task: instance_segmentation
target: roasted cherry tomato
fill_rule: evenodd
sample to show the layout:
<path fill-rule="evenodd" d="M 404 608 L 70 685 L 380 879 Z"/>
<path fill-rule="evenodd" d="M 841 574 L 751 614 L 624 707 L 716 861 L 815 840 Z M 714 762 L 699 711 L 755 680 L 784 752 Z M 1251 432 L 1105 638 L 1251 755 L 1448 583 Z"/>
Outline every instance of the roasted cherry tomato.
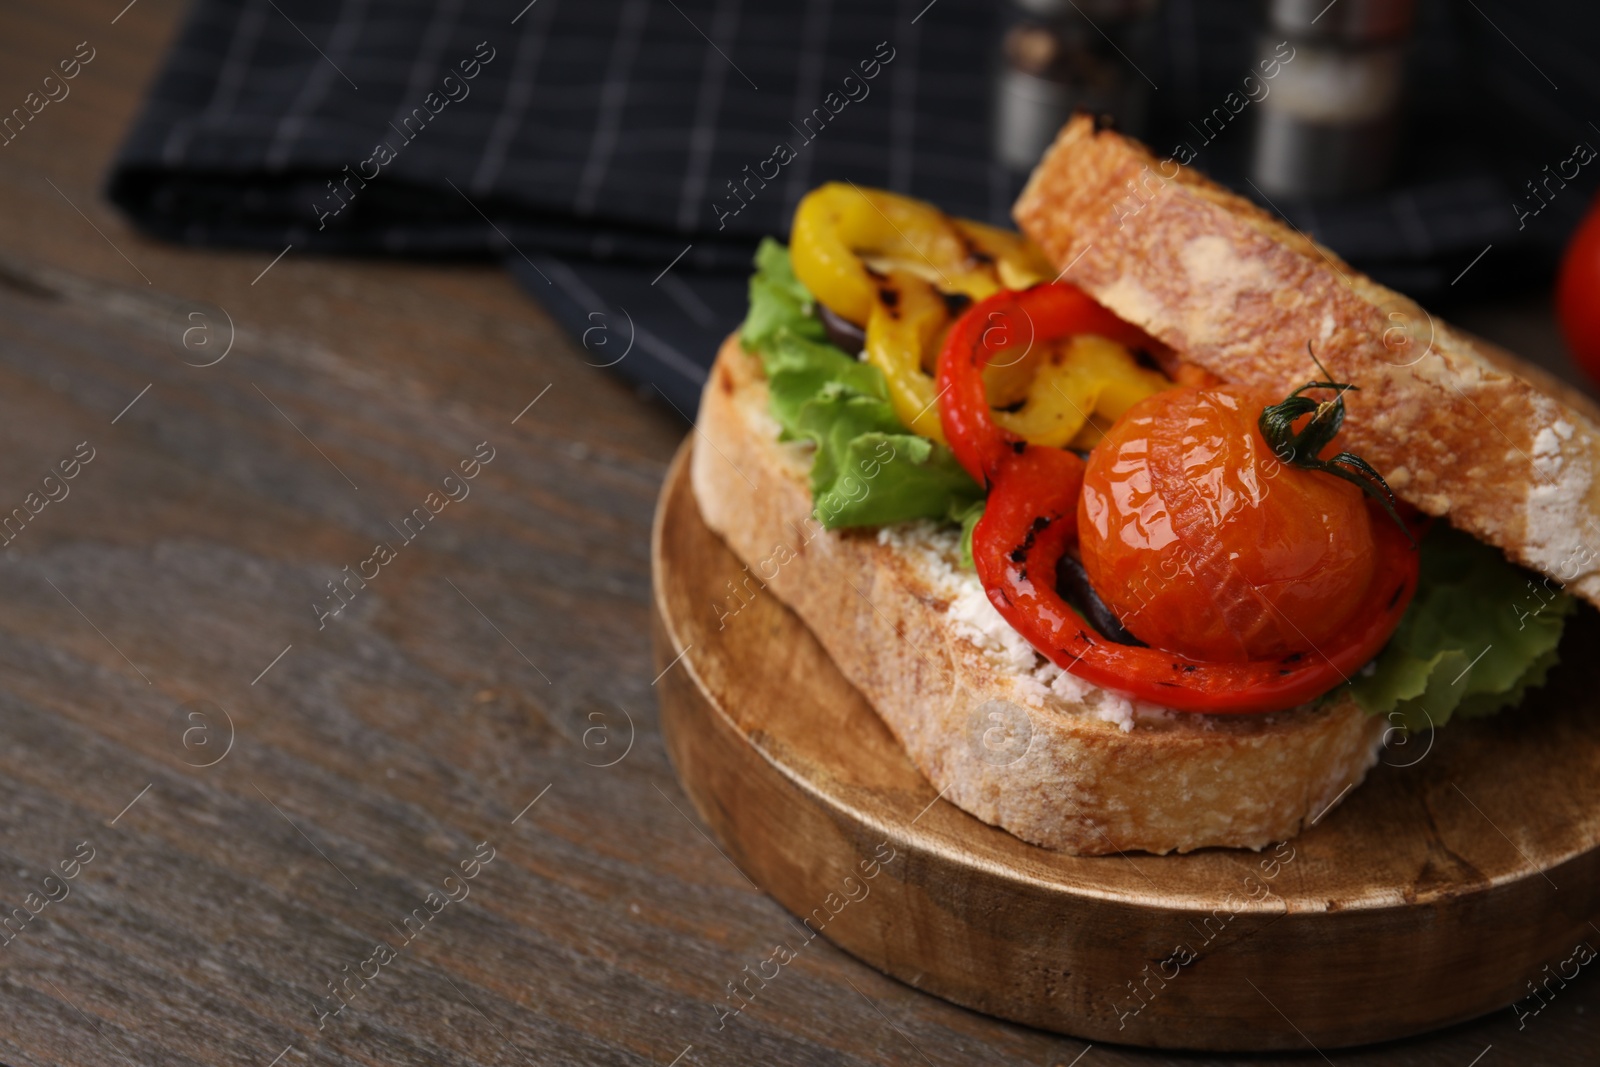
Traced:
<path fill-rule="evenodd" d="M 1211 662 L 1242 662 L 1306 653 L 1339 640 L 1365 598 L 1376 568 L 1372 523 L 1362 490 L 1348 481 L 1281 462 L 1268 448 L 1257 426 L 1261 411 L 1278 399 L 1268 394 L 1234 387 L 1172 389 L 1144 399 L 1117 422 L 1090 457 L 1078 512 L 1081 559 L 1093 587 L 1130 632 L 1150 646 Z"/>
<path fill-rule="evenodd" d="M 1337 687 L 1378 654 L 1389 638 L 1416 590 L 1418 558 L 1405 532 L 1388 520 L 1376 504 L 1371 504 L 1375 572 L 1344 631 L 1312 652 L 1244 662 L 1208 662 L 1153 648 L 1106 641 L 1056 590 L 1059 559 L 1074 546 L 1083 464 L 1070 452 L 1028 445 L 1022 451 L 1000 459 L 985 510 L 973 533 L 973 556 L 979 577 L 995 609 L 1035 648 L 1062 669 L 1104 689 L 1173 710 L 1219 714 L 1266 713 L 1297 707 Z"/>

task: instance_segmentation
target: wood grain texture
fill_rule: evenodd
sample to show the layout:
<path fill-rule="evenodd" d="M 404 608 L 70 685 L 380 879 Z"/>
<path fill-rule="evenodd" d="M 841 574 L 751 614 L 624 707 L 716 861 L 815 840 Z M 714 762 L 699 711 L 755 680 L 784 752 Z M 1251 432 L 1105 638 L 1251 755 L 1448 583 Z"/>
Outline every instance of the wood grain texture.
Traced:
<path fill-rule="evenodd" d="M 1568 665 L 1516 715 L 1460 725 L 1387 751 L 1387 760 L 1324 821 L 1277 848 L 1081 857 L 1031 846 L 941 801 L 861 695 L 853 690 L 803 623 L 770 593 L 758 592 L 730 618 L 719 606 L 743 564 L 703 522 L 688 483 L 686 447 L 663 489 L 654 542 L 659 663 L 682 662 L 663 682 L 663 728 L 679 777 L 738 865 L 798 916 L 816 915 L 823 935 L 887 973 L 976 1009 L 1090 1039 L 1153 1046 L 1239 1050 L 1333 1048 L 1405 1036 L 1501 1008 L 1525 994 L 1524 979 L 1600 936 L 1590 923 L 1600 908 L 1600 720 L 1596 715 L 1594 664 Z M 855 868 L 882 840 L 897 857 L 836 916 L 813 909 L 863 879 Z M 1575 646 L 1596 640 L 1600 619 L 1586 610 L 1569 636 Z"/>
<path fill-rule="evenodd" d="M 688 427 L 596 369 L 498 268 L 285 258 L 253 286 L 271 254 L 194 251 L 141 240 L 97 196 L 105 170 L 183 10 L 177 0 L 102 3 L 12 4 L 0 40 L 0 102 L 15 107 L 54 61 L 87 38 L 99 51 L 64 102 L 50 105 L 0 158 L 0 514 L 7 514 L 81 440 L 98 450 L 61 502 L 48 504 L 0 556 L 0 900 L 8 914 L 86 839 L 96 856 L 0 953 L 0 1061 L 12 1067 L 167 1065 L 364 1065 L 661 1064 L 1029 1064 L 1092 1067 L 1233 1062 L 1093 1046 L 996 1021 L 890 981 L 818 939 L 749 1010 L 717 1029 L 725 987 L 792 933 L 789 915 L 716 853 L 674 782 L 657 726 L 649 634 L 648 526 L 667 457 Z M 1341 1064 L 1463 1067 L 1492 1043 L 1483 1062 L 1590 1063 L 1600 986 L 1586 974 L 1520 1033 L 1509 1013 L 1426 1039 L 1336 1056 Z M 309 604 L 484 439 L 498 448 L 494 462 L 324 631 Z M 341 1014 L 318 1031 L 313 999 L 365 958 L 485 839 L 497 856 Z M 238 327 L 234 351 L 210 369 L 183 364 L 170 334 L 170 311 L 193 300 L 225 308 Z M 234 747 L 211 768 L 226 722 L 194 735 L 182 704 L 212 700 L 232 717 Z M 512 427 L 509 420 L 548 385 L 551 391 Z"/>

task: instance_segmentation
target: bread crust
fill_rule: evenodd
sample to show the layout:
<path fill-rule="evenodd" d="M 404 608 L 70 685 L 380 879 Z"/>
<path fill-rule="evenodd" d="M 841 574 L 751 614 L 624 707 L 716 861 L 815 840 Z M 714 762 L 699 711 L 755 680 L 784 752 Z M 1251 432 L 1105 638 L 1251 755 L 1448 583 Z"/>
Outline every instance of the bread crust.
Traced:
<path fill-rule="evenodd" d="M 1347 446 L 1381 470 L 1399 497 L 1503 550 L 1511 559 L 1559 581 L 1592 603 L 1600 602 L 1600 411 L 1589 398 L 1488 344 L 1433 318 L 1415 302 L 1368 279 L 1307 237 L 1193 171 L 1079 115 L 1064 128 L 1014 206 L 1015 220 L 1074 284 L 1200 366 L 1230 381 L 1288 391 L 1319 376 L 1306 353 L 1308 341 L 1336 379 L 1360 386 L 1348 399 Z"/>
<path fill-rule="evenodd" d="M 1265 716 L 1202 716 L 1178 714 L 1137 720 L 1130 731 L 1097 717 L 1086 700 L 1065 699 L 1003 666 L 960 631 L 948 595 L 916 557 L 872 531 L 821 532 L 814 523 L 807 477 L 810 454 L 805 446 L 779 443 L 759 363 L 731 338 L 720 351 L 701 402 L 690 480 L 702 515 L 760 580 L 810 627 L 846 678 L 862 692 L 936 790 L 960 808 L 1033 844 L 1085 855 L 1131 850 L 1165 853 L 1214 846 L 1260 847 L 1291 837 L 1360 781 L 1374 761 L 1385 723 L 1365 716 L 1346 696 L 1318 707 Z M 1020 709 L 1027 722 L 1006 723 L 1028 739 L 999 751 L 984 743 L 997 723 L 988 715 L 995 707 Z"/>

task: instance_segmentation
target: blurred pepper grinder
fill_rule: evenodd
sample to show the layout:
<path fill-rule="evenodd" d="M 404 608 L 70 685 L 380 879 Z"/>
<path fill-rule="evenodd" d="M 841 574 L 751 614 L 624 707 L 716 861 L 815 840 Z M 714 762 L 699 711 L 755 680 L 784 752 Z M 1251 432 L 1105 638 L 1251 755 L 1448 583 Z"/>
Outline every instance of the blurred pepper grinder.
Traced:
<path fill-rule="evenodd" d="M 1151 86 L 1139 69 L 1150 65 L 1149 50 L 1158 0 L 1010 0 L 1005 6 L 1005 27 L 994 93 L 993 158 L 1014 170 L 1031 170 L 1073 111 L 1079 109 L 1113 117 L 1122 131 L 1142 133 Z"/>
<path fill-rule="evenodd" d="M 1268 60 L 1286 39 L 1294 50 L 1258 112 L 1251 166 L 1252 179 L 1269 195 L 1301 198 L 1342 196 L 1379 189 L 1389 177 L 1400 126 L 1406 45 L 1413 27 L 1415 0 L 1267 0 L 1267 27 L 1259 42 L 1260 57 Z"/>

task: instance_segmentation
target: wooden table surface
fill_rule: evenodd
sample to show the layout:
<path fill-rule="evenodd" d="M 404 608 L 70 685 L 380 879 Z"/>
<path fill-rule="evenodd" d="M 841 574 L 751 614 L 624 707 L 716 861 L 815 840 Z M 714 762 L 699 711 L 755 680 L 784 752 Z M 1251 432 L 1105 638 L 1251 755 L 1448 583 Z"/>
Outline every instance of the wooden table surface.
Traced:
<path fill-rule="evenodd" d="M 88 39 L 97 58 L 0 156 L 0 517 L 24 508 L 0 539 L 0 930 L 0 1062 L 7 1064 L 953 1064 L 1146 1065 L 1237 1061 L 1094 1046 L 993 1021 L 916 992 L 819 943 L 757 1004 L 719 1029 L 725 986 L 791 930 L 786 914 L 718 854 L 677 786 L 659 738 L 648 634 L 648 528 L 657 489 L 685 423 L 597 369 L 498 268 L 285 258 L 261 276 L 271 254 L 200 252 L 141 239 L 99 197 L 107 167 L 182 13 L 176 0 L 101 1 L 9 6 L 0 38 L 0 111 L 20 102 L 54 62 Z M 1340 1063 L 1394 1066 L 1592 1063 L 1600 984 L 1585 974 L 1520 1026 L 1510 1010 L 1424 1039 L 1332 1055 Z M 1313 1051 L 1251 1063 L 1322 1062 Z"/>

